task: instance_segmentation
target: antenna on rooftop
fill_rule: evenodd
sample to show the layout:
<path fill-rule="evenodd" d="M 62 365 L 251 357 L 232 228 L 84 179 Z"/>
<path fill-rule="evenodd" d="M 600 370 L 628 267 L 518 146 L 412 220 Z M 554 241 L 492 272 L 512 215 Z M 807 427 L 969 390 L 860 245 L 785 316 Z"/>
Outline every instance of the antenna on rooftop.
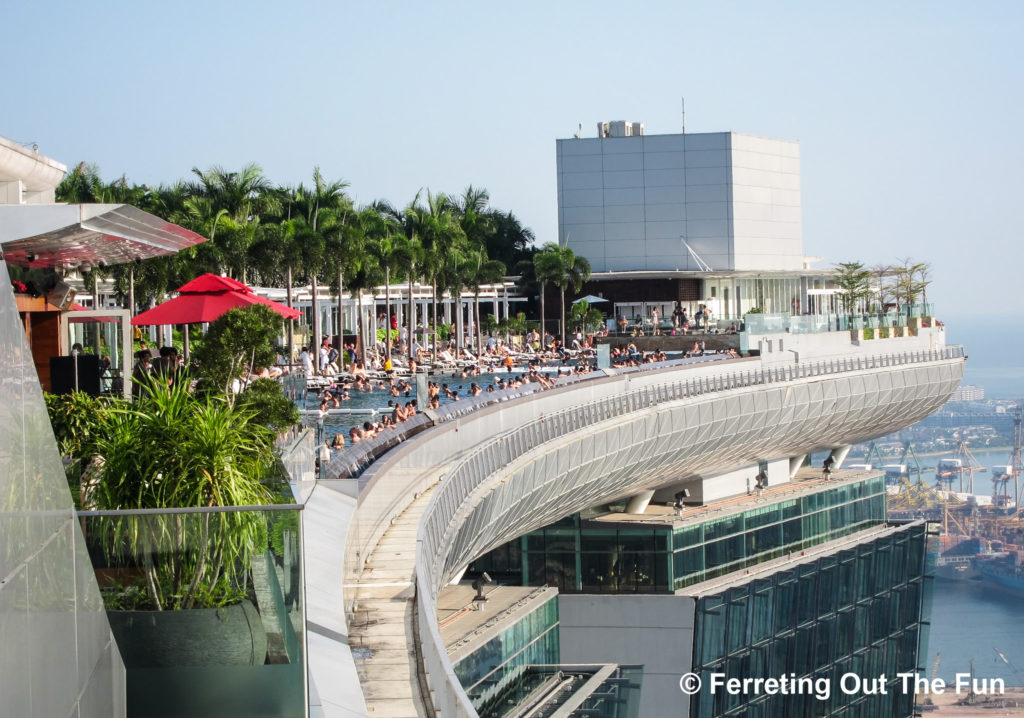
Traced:
<path fill-rule="evenodd" d="M 582 122 L 580 122 L 578 128 L 577 132 L 574 135 L 574 139 L 580 139 L 580 137 L 582 130 Z"/>
<path fill-rule="evenodd" d="M 683 96 L 681 99 L 682 133 L 685 134 L 685 99 Z"/>

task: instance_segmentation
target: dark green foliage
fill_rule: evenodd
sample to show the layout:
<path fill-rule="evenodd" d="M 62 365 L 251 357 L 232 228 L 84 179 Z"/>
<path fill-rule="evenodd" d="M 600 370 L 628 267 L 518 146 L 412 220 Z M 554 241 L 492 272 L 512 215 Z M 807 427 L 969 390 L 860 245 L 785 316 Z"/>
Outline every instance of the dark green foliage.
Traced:
<path fill-rule="evenodd" d="M 136 403 L 113 406 L 101 417 L 93 446 L 102 460 L 95 464 L 95 476 L 83 489 L 83 503 L 90 509 L 135 509 L 264 505 L 272 502 L 273 495 L 261 482 L 275 464 L 272 431 L 255 421 L 250 408 L 230 403 L 226 397 L 209 394 L 198 397 L 189 392 L 187 382 L 176 382 L 171 387 L 147 386 Z M 109 593 L 117 604 L 131 603 L 159 610 L 224 605 L 248 591 L 248 565 L 267 548 L 267 517 L 258 511 L 217 513 L 100 517 L 89 519 L 88 535 L 102 538 L 102 549 L 109 563 L 129 576 L 126 586 L 141 584 L 145 589 L 145 602 L 123 585 Z"/>
<path fill-rule="evenodd" d="M 118 404 L 118 400 L 103 399 L 95 398 L 83 392 L 75 392 L 61 395 L 46 394 L 44 398 L 51 423 L 61 454 L 73 460 L 92 458 L 95 453 L 95 442 L 98 429 L 109 406 Z"/>
<path fill-rule="evenodd" d="M 841 297 L 844 310 L 848 313 L 852 312 L 863 299 L 869 296 L 871 292 L 869 282 L 872 272 L 859 262 L 844 262 L 836 265 L 837 274 L 834 279 L 835 285 L 844 291 Z"/>
<path fill-rule="evenodd" d="M 284 430 L 298 423 L 300 419 L 299 411 L 296 405 L 284 395 L 281 384 L 273 379 L 263 378 L 252 381 L 236 399 L 236 404 L 241 408 L 251 411 L 256 421 L 276 431 Z"/>
<path fill-rule="evenodd" d="M 276 358 L 274 343 L 282 329 L 282 318 L 266 305 L 254 305 L 249 307 L 230 310 L 210 325 L 201 346 L 192 356 L 197 370 L 210 388 L 229 393 L 232 381 L 247 375 L 250 369 L 272 366 Z"/>

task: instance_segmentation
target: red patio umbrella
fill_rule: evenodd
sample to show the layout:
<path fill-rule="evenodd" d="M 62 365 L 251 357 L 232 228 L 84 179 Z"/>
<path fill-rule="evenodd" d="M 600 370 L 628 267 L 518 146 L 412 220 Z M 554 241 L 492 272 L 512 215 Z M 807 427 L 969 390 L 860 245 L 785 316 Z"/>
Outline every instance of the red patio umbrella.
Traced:
<path fill-rule="evenodd" d="M 301 315 L 299 311 L 253 294 L 251 288 L 238 281 L 207 273 L 178 288 L 179 296 L 138 315 L 131 320 L 132 325 L 168 325 L 212 322 L 231 309 L 256 304 L 265 304 L 286 319 L 296 319 Z"/>

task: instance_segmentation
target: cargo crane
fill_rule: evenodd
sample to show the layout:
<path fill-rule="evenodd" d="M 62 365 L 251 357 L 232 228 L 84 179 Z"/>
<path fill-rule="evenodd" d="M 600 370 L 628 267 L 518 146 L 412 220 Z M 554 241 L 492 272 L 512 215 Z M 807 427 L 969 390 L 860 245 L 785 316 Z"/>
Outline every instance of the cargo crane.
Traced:
<path fill-rule="evenodd" d="M 966 492 L 974 494 L 974 474 L 982 469 L 971 452 L 965 439 L 961 438 L 957 432 L 957 448 L 953 458 L 940 460 L 936 470 L 936 486 L 947 490 L 952 491 L 954 482 L 959 480 L 959 492 L 965 492 L 964 476 L 967 476 Z"/>
<path fill-rule="evenodd" d="M 1012 464 L 991 467 L 992 483 L 993 488 L 992 493 L 992 500 L 993 506 L 999 508 L 1013 510 L 1010 506 L 1012 499 L 1011 494 L 1008 489 L 1009 481 L 1014 480 L 1015 474 Z"/>
<path fill-rule="evenodd" d="M 1024 441 L 1024 405 L 1016 404 L 1013 415 L 1013 444 L 1009 464 L 1015 486 L 1015 500 L 1016 514 L 1019 518 L 1021 511 L 1020 478 L 1024 469 L 1022 462 L 1022 441 Z"/>

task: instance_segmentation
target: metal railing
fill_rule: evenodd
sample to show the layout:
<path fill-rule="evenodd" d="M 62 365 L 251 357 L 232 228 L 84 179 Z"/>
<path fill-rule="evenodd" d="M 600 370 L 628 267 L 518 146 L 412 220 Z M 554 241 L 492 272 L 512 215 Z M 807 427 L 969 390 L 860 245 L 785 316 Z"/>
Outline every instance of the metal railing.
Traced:
<path fill-rule="evenodd" d="M 457 516 L 466 499 L 492 475 L 521 455 L 543 444 L 578 430 L 663 403 L 746 387 L 960 358 L 964 356 L 963 347 L 953 346 L 937 350 L 926 350 L 871 356 L 849 357 L 695 377 L 648 387 L 552 412 L 494 437 L 462 458 L 444 475 L 421 520 L 417 543 L 416 576 L 420 648 L 435 707 L 443 715 L 476 716 L 475 712 L 453 671 L 436 619 L 436 598 L 441 588 L 453 576 L 453 567 L 446 565 L 448 539 L 458 520 Z M 405 492 L 407 502 L 414 492 L 398 484 L 388 488 L 397 493 Z"/>
<path fill-rule="evenodd" d="M 428 428 L 467 416 L 483 408 L 545 391 L 538 383 L 527 383 L 520 387 L 494 391 L 448 403 L 435 410 L 421 410 L 417 415 L 379 436 L 348 445 L 333 456 L 324 474 L 327 479 L 357 478 L 376 461 L 396 446 Z M 711 355 L 695 359 L 682 359 L 614 369 L 614 376 L 714 361 L 724 361 L 729 358 L 725 355 Z M 559 378 L 556 387 L 561 388 L 583 381 L 609 377 L 607 373 L 599 370 L 583 374 L 573 374 Z M 318 435 L 317 443 L 323 443 Z"/>
<path fill-rule="evenodd" d="M 543 391 L 541 385 L 536 383 L 528 383 L 519 388 L 498 390 L 446 404 L 435 410 L 422 410 L 410 419 L 403 422 L 385 433 L 371 439 L 348 445 L 332 457 L 324 478 L 334 479 L 343 478 L 357 478 L 375 461 L 396 446 L 426 429 L 439 424 L 452 421 L 471 414 L 479 409 Z M 588 378 L 606 375 L 602 372 L 593 372 L 583 375 L 572 375 L 559 379 L 558 386 L 566 386 Z"/>

